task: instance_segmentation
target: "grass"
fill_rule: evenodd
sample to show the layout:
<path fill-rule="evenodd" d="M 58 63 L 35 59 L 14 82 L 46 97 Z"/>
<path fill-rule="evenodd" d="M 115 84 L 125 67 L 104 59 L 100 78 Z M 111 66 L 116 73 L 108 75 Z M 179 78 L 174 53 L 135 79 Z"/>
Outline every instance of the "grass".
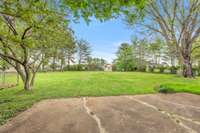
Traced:
<path fill-rule="evenodd" d="M 32 92 L 27 92 L 23 91 L 22 84 L 14 88 L 0 90 L 0 124 L 3 124 L 7 119 L 28 108 L 34 103 L 44 99 L 60 98 L 69 97 L 92 96 L 101 96 L 122 95 L 129 94 L 127 95 L 137 94 L 157 93 L 155 88 L 159 89 L 159 87 L 166 89 L 172 89 L 176 92 L 187 92 L 196 94 L 200 94 L 200 78 L 192 79 L 186 79 L 175 76 L 177 75 L 161 74 L 144 73 L 134 72 L 88 72 L 64 72 L 62 73 L 56 72 L 54 73 L 39 73 L 37 76 L 36 83 Z M 10 76 L 8 80 L 15 82 L 17 76 Z"/>

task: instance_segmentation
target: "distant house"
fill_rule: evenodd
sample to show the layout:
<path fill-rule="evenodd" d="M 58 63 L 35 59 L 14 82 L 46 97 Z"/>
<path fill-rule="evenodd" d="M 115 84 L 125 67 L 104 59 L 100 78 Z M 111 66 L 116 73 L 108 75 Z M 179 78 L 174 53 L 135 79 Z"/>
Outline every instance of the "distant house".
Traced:
<path fill-rule="evenodd" d="M 105 64 L 104 67 L 104 71 L 112 71 L 112 64 Z"/>

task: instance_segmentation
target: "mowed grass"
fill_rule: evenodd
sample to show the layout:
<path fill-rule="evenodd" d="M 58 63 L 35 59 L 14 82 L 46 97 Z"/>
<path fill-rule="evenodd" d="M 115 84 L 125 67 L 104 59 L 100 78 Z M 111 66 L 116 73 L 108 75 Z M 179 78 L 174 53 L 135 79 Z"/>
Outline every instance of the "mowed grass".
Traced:
<path fill-rule="evenodd" d="M 187 92 L 196 94 L 200 94 L 200 78 L 190 79 L 186 79 L 176 76 L 177 75 L 163 74 L 142 73 L 136 72 L 61 72 L 57 72 L 53 73 L 38 73 L 33 91 L 31 92 L 27 92 L 23 90 L 22 84 L 14 88 L 0 90 L 0 124 L 3 124 L 7 119 L 28 108 L 34 103 L 44 99 L 61 98 L 71 97 L 92 96 L 101 96 L 124 95 L 143 94 L 152 93 L 156 93 L 155 88 L 157 88 L 161 85 L 164 85 L 170 88 L 172 88 L 177 92 Z M 11 76 L 8 80 L 15 82 L 17 76 Z"/>

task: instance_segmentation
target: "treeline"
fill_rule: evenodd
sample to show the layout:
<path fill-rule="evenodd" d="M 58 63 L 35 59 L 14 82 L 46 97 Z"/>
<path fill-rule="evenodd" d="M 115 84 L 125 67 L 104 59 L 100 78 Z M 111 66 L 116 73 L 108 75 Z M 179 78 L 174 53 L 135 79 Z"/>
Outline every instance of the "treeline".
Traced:
<path fill-rule="evenodd" d="M 177 56 L 178 52 L 174 50 L 175 51 L 171 52 L 165 43 L 161 38 L 156 38 L 152 41 L 149 41 L 145 39 L 140 40 L 136 38 L 133 38 L 130 44 L 128 43 L 123 43 L 120 45 L 116 54 L 117 58 L 114 60 L 113 65 L 113 70 L 116 71 L 135 71 L 148 72 L 152 72 L 169 73 L 176 74 L 176 73 L 181 75 L 182 70 L 181 65 L 179 61 Z M 195 75 L 200 75 L 200 54 L 199 50 L 197 50 L 192 52 L 192 69 Z M 194 45 L 199 45 L 198 43 Z"/>
<path fill-rule="evenodd" d="M 48 53 L 44 53 L 44 57 L 47 59 L 44 62 L 43 61 L 39 70 L 40 71 L 46 72 L 47 71 L 90 71 L 103 70 L 103 65 L 107 62 L 103 59 L 99 58 L 95 58 L 91 57 L 91 54 L 92 50 L 90 45 L 87 41 L 82 39 L 77 41 L 76 41 L 72 39 L 74 41 L 71 41 L 67 44 L 56 45 L 56 47 L 50 48 L 48 48 L 50 52 L 47 54 Z"/>
<path fill-rule="evenodd" d="M 105 59 L 99 58 L 95 58 L 91 56 L 92 48 L 91 50 L 91 45 L 87 41 L 82 39 L 80 40 L 75 40 L 73 34 L 69 34 L 67 38 L 69 40 L 63 43 L 58 43 L 52 47 L 49 47 L 45 48 L 45 51 L 41 51 L 40 49 L 33 49 L 31 53 L 34 57 L 31 58 L 38 58 L 34 60 L 36 60 L 40 58 L 35 56 L 37 55 L 38 56 L 42 56 L 42 61 L 40 62 L 40 66 L 38 67 L 38 71 L 42 72 L 55 71 L 102 71 L 104 67 L 105 64 L 107 63 Z M 1 59 L 0 62 L 0 70 L 4 72 L 9 69 L 13 66 Z"/>

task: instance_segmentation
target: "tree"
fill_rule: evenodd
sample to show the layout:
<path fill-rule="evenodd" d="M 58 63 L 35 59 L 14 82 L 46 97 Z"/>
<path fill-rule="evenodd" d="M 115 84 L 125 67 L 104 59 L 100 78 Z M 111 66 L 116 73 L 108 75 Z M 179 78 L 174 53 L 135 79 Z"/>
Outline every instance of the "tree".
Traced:
<path fill-rule="evenodd" d="M 80 67 L 82 63 L 83 64 L 87 64 L 88 62 L 87 63 L 89 56 L 90 58 L 91 53 L 91 49 L 89 43 L 87 41 L 83 40 L 79 40 L 77 43 L 77 49 L 78 63 Z"/>
<path fill-rule="evenodd" d="M 134 61 L 133 54 L 133 50 L 131 46 L 132 45 L 130 45 L 127 43 L 122 43 L 118 49 L 117 54 L 117 59 L 115 60 L 115 64 L 118 70 L 125 71 L 129 71 L 133 70 L 135 66 Z"/>
<path fill-rule="evenodd" d="M 24 84 L 24 90 L 31 90 L 34 83 L 36 73 L 38 70 L 44 59 L 43 53 L 56 42 L 63 40 L 61 37 L 65 34 L 65 28 L 63 27 L 64 23 L 64 19 L 61 15 L 57 15 L 54 11 L 49 9 L 48 5 L 43 1 L 37 1 L 33 0 L 27 1 L 22 0 L 16 1 L 13 0 L 12 2 L 5 1 L 1 1 L 0 12 L 1 15 L 0 20 L 0 27 L 1 31 L 0 38 L 1 45 L 0 46 L 1 51 L 0 53 L 0 57 L 8 63 L 13 67 L 14 67 L 19 74 Z"/>
<path fill-rule="evenodd" d="M 163 45 L 162 47 L 162 40 L 158 38 L 156 38 L 154 42 L 150 43 L 149 48 L 149 53 L 150 51 L 152 58 L 151 56 L 152 62 L 153 64 L 157 65 L 161 63 L 161 52 L 163 52 L 162 49 Z"/>
<path fill-rule="evenodd" d="M 75 63 L 75 57 L 74 56 L 77 51 L 76 44 L 74 40 L 74 38 L 70 37 L 72 38 L 68 41 L 70 42 L 67 42 L 67 44 L 65 48 L 65 52 L 67 61 L 67 69 L 70 70 L 70 63 Z"/>
<path fill-rule="evenodd" d="M 89 56 L 88 61 L 87 69 L 91 71 L 98 71 L 103 70 L 104 65 L 106 64 L 106 60 L 105 60 L 101 58 L 94 58 L 90 57 Z"/>
<path fill-rule="evenodd" d="M 199 11 L 200 5 L 200 1 L 198 0 L 152 0 L 147 3 L 147 4 L 144 10 L 145 12 L 145 19 L 144 23 L 142 23 L 143 26 L 156 33 L 159 33 L 165 40 L 169 48 L 172 48 L 173 51 L 175 47 L 178 55 L 178 57 L 179 61 L 182 66 L 183 70 L 183 76 L 187 78 L 191 78 L 194 76 L 192 70 L 191 54 L 194 41 L 195 41 L 200 34 L 200 9 Z M 133 24 L 131 20 L 131 17 L 127 16 L 127 21 L 129 24 Z"/>
<path fill-rule="evenodd" d="M 145 39 L 141 40 L 137 39 L 138 38 L 133 38 L 132 40 L 133 56 L 134 60 L 135 58 L 135 64 L 137 68 L 138 71 L 145 71 L 147 62 L 146 55 L 147 57 L 148 44 L 146 40 Z"/>

